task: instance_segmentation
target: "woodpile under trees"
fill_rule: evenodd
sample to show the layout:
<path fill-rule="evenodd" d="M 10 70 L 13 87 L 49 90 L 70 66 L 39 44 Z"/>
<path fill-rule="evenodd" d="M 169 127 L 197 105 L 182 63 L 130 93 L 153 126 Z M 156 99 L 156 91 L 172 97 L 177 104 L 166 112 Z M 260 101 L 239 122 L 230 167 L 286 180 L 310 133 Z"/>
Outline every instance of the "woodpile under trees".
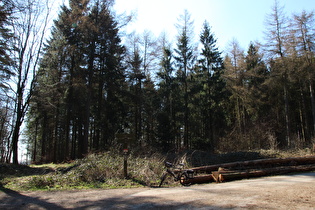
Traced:
<path fill-rule="evenodd" d="M 273 175 L 285 174 L 294 172 L 298 172 L 315 171 L 315 156 L 305 156 L 307 157 L 283 158 L 278 158 L 264 159 L 248 161 L 244 161 L 228 163 L 213 165 L 191 168 L 195 173 L 195 177 L 191 180 L 188 181 L 193 184 L 196 183 L 215 182 L 219 183 L 223 181 L 229 181 L 254 177 L 268 176 Z"/>

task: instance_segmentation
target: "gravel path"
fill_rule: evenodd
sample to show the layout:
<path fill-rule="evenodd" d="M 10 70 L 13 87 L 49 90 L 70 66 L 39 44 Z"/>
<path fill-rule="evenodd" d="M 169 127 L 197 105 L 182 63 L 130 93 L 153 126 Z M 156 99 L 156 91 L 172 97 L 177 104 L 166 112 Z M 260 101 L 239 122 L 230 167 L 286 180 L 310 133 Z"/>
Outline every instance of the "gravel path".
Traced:
<path fill-rule="evenodd" d="M 5 192 L 0 192 L 0 209 L 278 209 L 308 209 L 315 209 L 315 172 L 294 175 L 290 175 L 267 177 L 229 182 L 217 184 L 213 183 L 209 184 L 195 185 L 188 187 L 162 188 L 147 188 L 125 189 L 67 191 L 37 192 L 17 192 L 8 190 Z"/>

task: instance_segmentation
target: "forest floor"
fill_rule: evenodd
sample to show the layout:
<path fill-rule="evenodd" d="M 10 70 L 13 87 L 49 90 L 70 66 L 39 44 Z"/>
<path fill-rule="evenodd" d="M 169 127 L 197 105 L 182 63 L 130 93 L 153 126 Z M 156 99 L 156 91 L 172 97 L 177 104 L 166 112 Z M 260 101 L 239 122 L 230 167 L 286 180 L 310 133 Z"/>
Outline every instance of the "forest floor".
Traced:
<path fill-rule="evenodd" d="M 25 192 L 19 192 L 7 189 L 0 192 L 0 209 L 119 209 L 221 209 L 315 209 L 315 198 L 314 194 L 315 184 L 315 172 L 275 176 L 252 179 L 247 179 L 231 182 L 217 184 L 213 183 L 209 184 L 193 185 L 189 187 L 177 187 L 155 188 L 146 187 L 127 189 L 100 189 L 61 191 L 47 191 Z"/>

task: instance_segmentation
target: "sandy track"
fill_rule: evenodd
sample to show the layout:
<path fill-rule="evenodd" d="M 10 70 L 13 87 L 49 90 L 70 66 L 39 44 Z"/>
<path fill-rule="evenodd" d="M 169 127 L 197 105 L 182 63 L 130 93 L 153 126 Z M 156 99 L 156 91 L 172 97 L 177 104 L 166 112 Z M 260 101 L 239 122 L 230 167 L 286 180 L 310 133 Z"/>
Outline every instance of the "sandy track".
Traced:
<path fill-rule="evenodd" d="M 278 176 L 244 180 L 217 184 L 213 183 L 200 185 L 195 185 L 188 187 L 162 188 L 147 188 L 125 189 L 99 190 L 65 191 L 41 192 L 16 192 L 12 191 L 0 192 L 0 209 L 308 209 L 315 209 L 315 172 L 294 175 Z"/>

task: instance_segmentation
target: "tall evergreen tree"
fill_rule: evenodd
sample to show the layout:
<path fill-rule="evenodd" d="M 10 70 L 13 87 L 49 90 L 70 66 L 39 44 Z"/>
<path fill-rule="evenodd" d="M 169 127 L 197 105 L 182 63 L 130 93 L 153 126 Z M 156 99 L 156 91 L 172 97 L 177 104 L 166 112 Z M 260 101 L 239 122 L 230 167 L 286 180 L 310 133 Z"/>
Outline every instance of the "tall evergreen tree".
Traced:
<path fill-rule="evenodd" d="M 176 134 L 175 135 L 176 130 L 175 109 L 174 103 L 175 95 L 174 68 L 174 64 L 172 52 L 170 48 L 167 44 L 163 43 L 162 48 L 163 54 L 161 60 L 160 66 L 160 70 L 157 75 L 159 79 L 159 98 L 161 106 L 159 112 L 157 116 L 157 134 L 158 142 L 159 146 L 163 148 L 163 150 L 167 151 L 173 148 L 176 148 L 175 138 Z"/>
<path fill-rule="evenodd" d="M 259 55 L 258 48 L 255 44 L 251 42 L 248 49 L 247 54 L 245 58 L 246 65 L 246 69 L 245 76 L 246 86 L 248 90 L 249 97 L 249 101 L 247 102 L 248 106 L 248 111 L 254 120 L 262 116 L 268 111 L 263 108 L 266 102 L 266 87 L 263 85 L 269 73 L 267 68 L 263 60 L 262 55 Z"/>
<path fill-rule="evenodd" d="M 264 124 L 272 124 L 269 119 L 270 115 L 271 105 L 267 102 L 268 92 L 268 88 L 265 84 L 266 79 L 269 75 L 268 70 L 258 50 L 258 46 L 251 42 L 247 51 L 247 54 L 245 58 L 246 68 L 244 75 L 245 91 L 248 96 L 245 102 L 246 116 L 246 127 L 248 131 L 248 135 L 247 139 L 249 148 L 263 148 L 267 147 L 266 143 L 261 135 L 261 133 L 267 134 L 271 126 L 264 126 Z M 259 129 L 256 128 L 259 127 Z"/>
<path fill-rule="evenodd" d="M 201 57 L 199 61 L 200 65 L 201 75 L 201 96 L 199 103 L 201 102 L 201 106 L 195 105 L 197 110 L 200 106 L 202 109 L 200 114 L 202 119 L 202 137 L 203 141 L 207 142 L 210 150 L 214 151 L 215 141 L 219 135 L 220 131 L 223 126 L 224 122 L 223 111 L 220 107 L 222 107 L 222 103 L 226 94 L 224 89 L 225 87 L 225 83 L 222 77 L 223 71 L 223 61 L 221 55 L 221 53 L 218 49 L 217 44 L 217 40 L 212 32 L 208 22 L 205 21 L 200 36 L 200 41 L 202 45 L 201 53 Z"/>
<path fill-rule="evenodd" d="M 115 132 L 122 127 L 121 126 L 125 120 L 126 116 L 124 102 L 125 95 L 124 90 L 126 89 L 125 76 L 125 68 L 122 63 L 125 53 L 125 49 L 122 45 L 119 33 L 118 23 L 115 21 L 110 9 L 111 1 L 108 1 L 99 6 L 99 15 L 100 17 L 98 23 L 98 40 L 96 44 L 96 60 L 99 64 L 99 68 L 96 68 L 96 78 L 98 78 L 99 83 L 97 84 L 98 92 L 97 97 L 98 105 L 94 107 L 97 113 L 96 115 L 99 123 L 96 128 L 100 130 L 102 135 L 96 139 L 102 143 L 100 148 L 95 149 L 107 149 L 113 143 Z M 105 113 L 101 113 L 104 109 Z"/>
<path fill-rule="evenodd" d="M 30 139 L 33 139 L 33 160 L 34 162 L 38 161 L 37 156 L 41 157 L 40 161 L 60 161 L 61 157 L 65 158 L 69 147 L 64 130 L 64 122 L 67 120 L 64 117 L 64 111 L 66 92 L 66 85 L 64 84 L 65 72 L 64 70 L 67 57 L 66 48 L 66 41 L 64 36 L 55 27 L 52 32 L 52 38 L 47 43 L 45 49 L 45 53 L 41 61 L 38 77 L 34 91 L 34 95 L 32 99 L 31 110 L 30 108 L 28 123 L 34 122 L 29 127 L 29 129 L 34 128 L 29 133 L 37 134 L 30 136 Z M 40 138 L 36 135 L 41 135 Z M 41 141 L 37 142 L 39 138 Z M 43 125 L 42 127 L 38 125 Z"/>
<path fill-rule="evenodd" d="M 142 58 L 140 56 L 139 49 L 135 47 L 133 54 L 133 55 L 129 61 L 129 62 L 131 69 L 130 80 L 131 78 L 131 85 L 133 97 L 133 105 L 134 109 L 133 114 L 133 131 L 138 142 L 140 146 L 141 144 L 143 132 L 143 125 L 142 127 L 143 120 L 142 115 L 143 117 L 143 79 L 145 79 L 145 75 L 141 67 L 142 62 Z"/>
<path fill-rule="evenodd" d="M 183 87 L 183 97 L 184 101 L 183 106 L 184 114 L 183 112 L 183 116 L 184 142 L 183 140 L 184 147 L 188 148 L 191 146 L 189 140 L 189 95 L 188 78 L 194 67 L 195 63 L 195 48 L 193 42 L 193 22 L 190 15 L 186 9 L 180 17 L 179 22 L 177 26 L 178 30 L 177 44 L 177 48 L 175 50 L 176 55 L 174 56 L 178 69 L 178 77 Z"/>

